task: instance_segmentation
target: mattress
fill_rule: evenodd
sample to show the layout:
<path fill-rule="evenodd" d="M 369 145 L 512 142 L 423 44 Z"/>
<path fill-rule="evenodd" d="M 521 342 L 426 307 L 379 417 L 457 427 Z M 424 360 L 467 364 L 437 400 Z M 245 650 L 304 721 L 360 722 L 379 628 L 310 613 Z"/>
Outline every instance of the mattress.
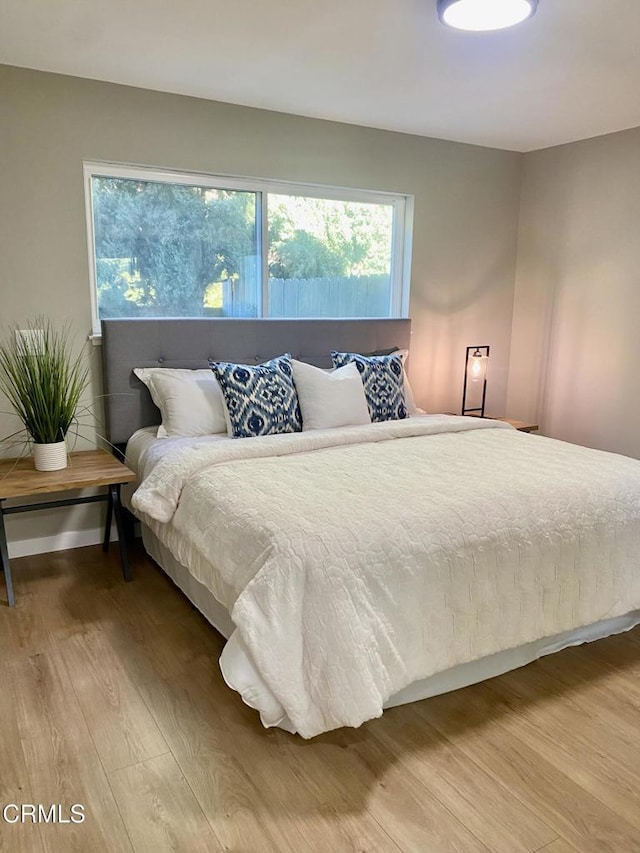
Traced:
<path fill-rule="evenodd" d="M 127 444 L 126 449 L 126 460 L 128 467 L 139 475 L 141 472 L 142 458 L 146 451 L 155 443 L 160 447 L 162 443 L 156 438 L 157 432 L 157 426 L 150 426 L 138 430 L 132 435 Z"/>
<path fill-rule="evenodd" d="M 158 461 L 168 454 L 185 447 L 207 446 L 218 442 L 230 440 L 226 434 L 200 436 L 184 438 L 180 437 L 157 439 L 157 427 L 152 426 L 140 429 L 131 436 L 126 448 L 126 463 L 138 476 L 138 483 L 142 480 Z"/>
<path fill-rule="evenodd" d="M 125 464 L 136 473 L 136 480 L 121 487 L 121 498 L 124 506 L 135 515 L 131 502 L 132 496 L 144 478 L 163 457 L 184 447 L 206 446 L 217 442 L 230 440 L 226 434 L 201 436 L 185 438 L 157 438 L 157 426 L 150 426 L 139 429 L 132 435 L 127 444 L 125 454 Z"/>
<path fill-rule="evenodd" d="M 258 710 L 265 725 L 278 725 L 289 730 L 297 729 L 260 674 L 246 645 L 235 627 L 228 610 L 219 603 L 218 598 L 228 601 L 228 591 L 219 585 L 202 583 L 194 574 L 194 565 L 188 560 L 182 561 L 175 556 L 181 552 L 179 537 L 172 523 L 161 523 L 143 516 L 143 535 L 147 549 L 208 619 L 227 637 L 231 638 L 223 654 L 221 666 L 226 682 L 239 692 L 247 703 Z M 515 668 L 553 651 L 629 629 L 640 622 L 640 611 L 632 609 L 624 613 L 534 640 L 447 668 L 426 678 L 417 679 L 385 698 L 384 707 L 405 703 L 461 687 Z M 127 462 L 145 478 L 161 460 L 177 450 L 197 449 L 197 453 L 207 453 L 207 447 L 221 441 L 228 441 L 225 436 L 196 439 L 154 439 L 153 430 L 143 430 L 133 436 L 127 451 Z M 525 441 L 538 441 L 536 437 L 526 437 Z M 213 578 L 215 554 L 211 557 Z M 181 553 L 188 553 L 190 548 L 184 548 Z"/>
<path fill-rule="evenodd" d="M 142 538 L 147 552 L 222 635 L 228 639 L 235 629 L 228 611 L 212 594 L 208 589 L 194 578 L 187 567 L 178 562 L 154 531 L 159 528 L 150 520 L 146 523 L 139 517 Z M 122 488 L 122 501 L 129 511 L 136 515 L 131 503 L 131 497 L 145 477 L 164 456 L 184 447 L 206 446 L 216 442 L 229 440 L 226 435 L 218 435 L 184 438 L 156 438 L 157 427 L 145 427 L 135 432 L 127 444 L 125 458 L 126 465 L 137 474 L 136 480 Z"/>

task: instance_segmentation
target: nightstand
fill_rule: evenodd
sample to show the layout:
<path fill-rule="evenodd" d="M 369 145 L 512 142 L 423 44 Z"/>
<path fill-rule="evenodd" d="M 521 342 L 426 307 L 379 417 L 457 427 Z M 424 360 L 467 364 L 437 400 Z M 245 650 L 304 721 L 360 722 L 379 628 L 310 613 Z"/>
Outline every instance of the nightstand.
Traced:
<path fill-rule="evenodd" d="M 523 421 L 502 417 L 494 417 L 490 415 L 484 415 L 485 419 L 488 419 L 500 421 L 508 423 L 519 431 L 530 433 L 537 431 L 540 427 L 538 425 L 527 421 Z M 478 415 L 468 415 L 471 417 L 481 417 Z M 445 414 L 454 415 L 455 413 L 446 412 Z"/>
<path fill-rule="evenodd" d="M 508 423 L 519 431 L 530 433 L 537 431 L 539 426 L 530 422 L 517 420 L 503 417 L 492 418 L 492 419 Z"/>
<path fill-rule="evenodd" d="M 36 471 L 31 457 L 0 460 L 0 550 L 1 566 L 4 573 L 9 607 L 14 605 L 14 596 L 4 520 L 5 515 L 88 503 L 107 502 L 107 515 L 102 550 L 108 551 L 112 516 L 115 516 L 123 575 L 125 580 L 132 580 L 126 550 L 125 535 L 120 502 L 120 485 L 135 480 L 135 474 L 106 451 L 100 449 L 70 454 L 68 467 L 59 471 L 43 472 Z M 106 493 L 4 507 L 4 500 L 44 494 L 53 494 L 78 489 L 107 486 Z"/>

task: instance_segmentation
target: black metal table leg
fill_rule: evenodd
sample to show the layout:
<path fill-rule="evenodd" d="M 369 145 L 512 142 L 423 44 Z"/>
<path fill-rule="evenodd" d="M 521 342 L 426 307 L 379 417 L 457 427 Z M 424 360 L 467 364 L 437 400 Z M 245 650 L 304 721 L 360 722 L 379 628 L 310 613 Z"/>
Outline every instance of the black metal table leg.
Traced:
<path fill-rule="evenodd" d="M 113 501 L 111 493 L 111 489 L 109 489 L 107 501 L 107 510 L 102 550 L 106 553 L 109 549 L 111 534 L 111 527 L 113 511 Z"/>
<path fill-rule="evenodd" d="M 110 496 L 110 500 L 115 518 L 118 535 L 120 555 L 123 574 L 125 581 L 131 581 L 132 577 L 131 570 L 127 555 L 125 527 L 122 515 L 122 508 L 120 500 L 120 484 L 113 484 L 109 486 Z"/>
<path fill-rule="evenodd" d="M 4 573 L 8 604 L 12 608 L 15 602 L 13 588 L 10 564 L 8 554 L 8 550 L 4 520 L 4 514 L 3 503 L 0 499 L 0 560 L 2 569 Z"/>

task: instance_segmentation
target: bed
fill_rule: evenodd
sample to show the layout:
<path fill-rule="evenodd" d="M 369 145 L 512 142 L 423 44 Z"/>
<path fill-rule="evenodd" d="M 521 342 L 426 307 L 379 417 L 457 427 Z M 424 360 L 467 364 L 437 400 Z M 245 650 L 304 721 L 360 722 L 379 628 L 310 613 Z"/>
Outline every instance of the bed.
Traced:
<path fill-rule="evenodd" d="M 141 523 L 146 550 L 227 641 L 220 663 L 226 682 L 259 712 L 264 726 L 279 726 L 307 738 L 342 725 L 355 726 L 382 713 L 383 708 L 432 696 L 500 674 L 554 651 L 632 628 L 640 622 L 640 461 L 521 433 L 499 422 L 440 415 L 415 415 L 404 420 L 235 441 L 221 436 L 156 438 L 159 415 L 133 368 L 205 368 L 209 358 L 255 364 L 285 351 L 306 362 L 329 368 L 331 348 L 359 352 L 409 346 L 410 321 L 112 320 L 103 322 L 103 347 L 110 441 L 127 445 L 127 462 L 137 471 L 139 483 L 132 506 Z"/>

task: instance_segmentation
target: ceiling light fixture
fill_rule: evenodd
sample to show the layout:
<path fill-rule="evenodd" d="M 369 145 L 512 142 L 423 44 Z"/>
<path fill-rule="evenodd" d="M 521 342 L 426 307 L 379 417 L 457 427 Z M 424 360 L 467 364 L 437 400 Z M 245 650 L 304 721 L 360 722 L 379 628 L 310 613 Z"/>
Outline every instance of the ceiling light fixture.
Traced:
<path fill-rule="evenodd" d="M 538 6 L 538 0 L 438 0 L 437 5 L 438 15 L 443 24 L 453 28 L 471 31 L 487 31 L 498 30 L 513 26 L 533 16 Z"/>

